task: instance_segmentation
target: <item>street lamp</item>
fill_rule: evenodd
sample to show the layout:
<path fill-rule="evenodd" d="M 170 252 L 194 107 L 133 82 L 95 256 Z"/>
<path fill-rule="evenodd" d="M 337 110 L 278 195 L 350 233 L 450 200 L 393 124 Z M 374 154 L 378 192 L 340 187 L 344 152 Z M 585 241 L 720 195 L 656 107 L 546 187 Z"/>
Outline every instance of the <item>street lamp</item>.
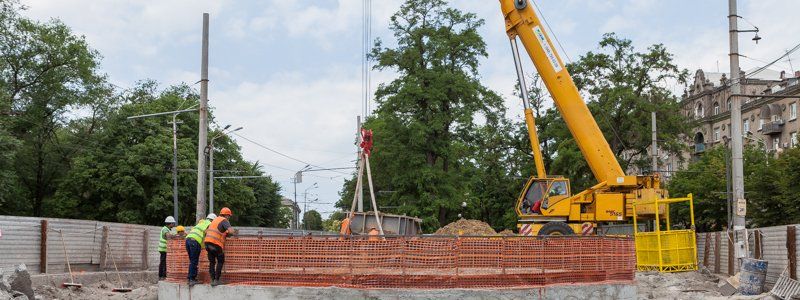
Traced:
<path fill-rule="evenodd" d="M 228 134 L 243 129 L 243 127 L 239 127 L 233 130 L 227 131 L 232 125 L 226 125 L 221 132 L 211 139 L 208 146 L 209 164 L 209 211 L 214 213 L 214 161 L 213 157 L 214 153 L 214 141 L 217 139 L 227 135 Z"/>
<path fill-rule="evenodd" d="M 297 200 L 297 183 L 301 183 L 302 181 L 302 172 L 306 171 L 311 168 L 311 166 L 307 164 L 306 166 L 296 172 L 294 178 L 293 176 L 292 180 L 294 187 L 294 205 L 299 208 Z M 298 229 L 299 219 L 299 213 L 293 211 L 294 223 L 293 229 Z"/>
<path fill-rule="evenodd" d="M 313 185 L 305 189 L 304 194 L 303 192 L 304 198 L 304 202 L 303 215 L 305 216 L 307 212 L 308 202 L 307 197 L 309 189 L 310 190 L 318 187 L 318 183 L 315 182 Z M 308 229 L 306 224 L 304 220 L 303 226 L 305 230 L 306 229 L 307 230 Z"/>

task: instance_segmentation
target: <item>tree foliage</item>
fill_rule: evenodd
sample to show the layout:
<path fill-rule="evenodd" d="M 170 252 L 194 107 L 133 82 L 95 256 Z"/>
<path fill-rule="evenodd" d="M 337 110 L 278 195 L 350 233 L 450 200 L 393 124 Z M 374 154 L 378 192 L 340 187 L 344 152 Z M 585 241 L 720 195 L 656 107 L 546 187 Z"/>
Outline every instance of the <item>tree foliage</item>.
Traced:
<path fill-rule="evenodd" d="M 99 73 L 100 54 L 91 48 L 82 36 L 77 35 L 56 18 L 42 23 L 24 17 L 18 12 L 24 8 L 16 0 L 0 0 L 0 125 L 0 214 L 62 217 L 148 224 L 161 224 L 165 216 L 172 214 L 172 134 L 167 117 L 127 120 L 127 116 L 175 110 L 196 105 L 198 101 L 197 92 L 185 85 L 174 86 L 161 90 L 155 82 L 145 81 L 127 90 L 119 90 L 108 83 L 104 74 Z M 287 221 L 280 213 L 279 186 L 270 177 L 250 180 L 219 180 L 215 182 L 217 207 L 228 206 L 238 212 L 233 219 L 241 225 L 260 226 L 279 226 Z M 178 116 L 178 166 L 179 170 L 196 169 L 197 129 L 198 120 L 196 114 L 186 113 Z M 215 144 L 216 168 L 222 170 L 238 170 L 240 174 L 260 176 L 264 174 L 259 165 L 243 160 L 238 144 L 229 139 L 221 137 Z M 193 225 L 196 173 L 180 171 L 178 175 L 180 223 Z"/>
<path fill-rule="evenodd" d="M 461 211 L 460 203 L 473 197 L 470 172 L 478 163 L 472 159 L 471 152 L 479 141 L 477 131 L 484 125 L 476 119 L 480 116 L 490 124 L 496 123 L 502 112 L 501 98 L 480 83 L 477 71 L 479 58 L 487 56 L 485 43 L 477 30 L 484 22 L 471 13 L 466 13 L 450 7 L 442 0 L 408 0 L 391 18 L 390 27 L 397 42 L 395 48 L 385 48 L 379 40 L 370 55 L 377 61 L 376 69 L 393 70 L 400 75 L 394 80 L 378 87 L 375 94 L 378 107 L 373 117 L 367 121 L 365 126 L 375 130 L 376 149 L 371 160 L 376 189 L 388 193 L 379 193 L 378 200 L 381 205 L 396 207 L 394 212 L 422 216 L 426 230 L 432 230 L 455 219 Z M 352 181 L 345 188 L 340 206 L 348 209 L 352 196 Z"/>
<path fill-rule="evenodd" d="M 680 110 L 678 98 L 669 88 L 670 84 L 684 84 L 689 72 L 676 66 L 671 53 L 661 44 L 651 45 L 643 53 L 634 48 L 631 41 L 610 33 L 604 35 L 599 44 L 600 51 L 587 53 L 567 66 L 577 86 L 584 96 L 590 110 L 623 169 L 643 173 L 651 169 L 649 159 L 651 112 L 656 111 L 658 127 L 659 151 L 674 154 L 680 154 L 686 148 L 684 138 L 693 124 L 684 116 L 673 112 Z M 571 178 L 573 190 L 579 191 L 597 183 L 557 109 L 550 108 L 536 121 L 543 124 L 541 134 L 546 156 L 551 159 L 549 166 L 553 173 Z"/>
<path fill-rule="evenodd" d="M 315 210 L 309 210 L 303 214 L 302 223 L 302 228 L 306 230 L 323 230 L 323 221 L 320 213 Z"/>
<path fill-rule="evenodd" d="M 83 37 L 75 35 L 67 26 L 55 19 L 43 23 L 19 16 L 20 5 L 14 1 L 2 1 L 0 7 L 0 86 L 3 105 L 8 117 L 3 123 L 6 130 L 18 141 L 14 170 L 19 183 L 18 189 L 27 200 L 8 204 L 15 210 L 38 216 L 43 214 L 45 199 L 53 195 L 58 182 L 73 151 L 63 144 L 66 133 L 60 131 L 67 122 L 66 113 L 71 110 L 84 108 L 95 100 L 110 95 L 103 75 L 98 74 L 99 54 L 90 48 Z"/>
<path fill-rule="evenodd" d="M 747 204 L 747 226 L 758 227 L 797 223 L 800 219 L 800 211 L 794 203 L 796 188 L 795 182 L 800 178 L 795 172 L 800 162 L 800 149 L 792 148 L 777 156 L 767 153 L 761 148 L 750 145 L 744 148 L 744 179 Z M 713 231 L 724 230 L 728 225 L 728 192 L 725 160 L 730 160 L 730 150 L 722 146 L 705 150 L 701 157 L 689 164 L 687 168 L 676 173 L 670 181 L 668 187 L 673 196 L 680 196 L 692 193 L 694 197 L 696 226 L 699 231 Z M 672 215 L 679 222 L 688 223 L 688 208 L 680 205 Z"/>

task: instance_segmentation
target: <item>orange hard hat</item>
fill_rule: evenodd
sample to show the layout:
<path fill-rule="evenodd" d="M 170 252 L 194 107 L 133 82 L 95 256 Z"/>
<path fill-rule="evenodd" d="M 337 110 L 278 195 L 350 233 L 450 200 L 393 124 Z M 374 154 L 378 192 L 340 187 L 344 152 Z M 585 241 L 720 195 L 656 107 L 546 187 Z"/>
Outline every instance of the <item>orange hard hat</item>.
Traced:
<path fill-rule="evenodd" d="M 231 210 L 227 207 L 223 207 L 220 211 L 220 215 L 233 215 Z"/>

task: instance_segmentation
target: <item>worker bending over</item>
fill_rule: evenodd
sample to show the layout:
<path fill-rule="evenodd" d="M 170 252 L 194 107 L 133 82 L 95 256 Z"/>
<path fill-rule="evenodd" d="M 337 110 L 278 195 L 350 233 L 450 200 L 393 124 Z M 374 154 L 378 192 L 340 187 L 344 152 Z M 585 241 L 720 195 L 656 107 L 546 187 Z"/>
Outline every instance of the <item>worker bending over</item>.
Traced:
<path fill-rule="evenodd" d="M 158 275 L 160 280 L 166 279 L 167 273 L 167 266 L 166 262 L 167 258 L 167 238 L 169 238 L 171 229 L 177 224 L 173 216 L 167 216 L 164 222 L 165 224 L 161 229 L 160 233 L 160 237 L 158 249 L 160 256 L 159 271 Z"/>
<path fill-rule="evenodd" d="M 201 219 L 190 231 L 190 233 L 186 236 L 185 247 L 189 257 L 188 280 L 188 285 L 192 286 L 197 283 L 196 276 L 197 278 L 199 258 L 204 243 L 203 242 L 206 234 L 205 232 L 213 220 L 217 217 L 215 214 L 211 213 L 205 219 Z"/>
<path fill-rule="evenodd" d="M 234 235 L 239 232 L 232 228 L 228 219 L 232 216 L 232 212 L 228 207 L 223 207 L 220 212 L 218 217 L 214 219 L 206 230 L 206 235 L 204 239 L 206 249 L 209 263 L 209 273 L 211 277 L 211 285 L 214 286 L 221 284 L 220 279 L 224 263 L 224 248 L 226 237 L 229 235 Z"/>

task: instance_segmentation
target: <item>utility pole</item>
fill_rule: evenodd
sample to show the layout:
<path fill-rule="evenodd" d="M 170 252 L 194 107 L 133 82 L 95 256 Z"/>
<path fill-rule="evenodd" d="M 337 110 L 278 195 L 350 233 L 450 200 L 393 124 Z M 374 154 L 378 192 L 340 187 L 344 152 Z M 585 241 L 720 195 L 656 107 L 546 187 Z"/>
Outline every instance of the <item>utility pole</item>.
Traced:
<path fill-rule="evenodd" d="M 177 122 L 176 117 L 177 117 L 177 113 L 172 115 L 172 119 L 173 141 L 173 168 L 172 172 L 173 186 L 173 201 L 174 211 L 173 215 L 177 221 L 179 218 L 178 193 L 178 185 L 177 174 L 178 170 L 177 161 L 177 124 L 181 123 L 183 122 Z"/>
<path fill-rule="evenodd" d="M 655 109 L 651 114 L 652 124 L 651 128 L 652 132 L 652 173 L 656 173 L 658 169 L 658 159 L 657 136 L 657 125 L 656 114 Z"/>
<path fill-rule="evenodd" d="M 196 209 L 196 221 L 203 219 L 206 214 L 206 202 L 205 195 L 206 179 L 205 181 L 206 166 L 205 149 L 207 144 L 208 126 L 208 57 L 209 35 L 209 14 L 204 12 L 203 17 L 202 48 L 201 69 L 200 92 L 199 125 L 198 156 L 197 190 L 196 195 L 197 200 Z"/>
<path fill-rule="evenodd" d="M 188 112 L 193 112 L 198 110 L 196 109 L 185 109 L 175 111 L 163 112 L 141 115 L 131 116 L 126 118 L 129 120 L 144 118 L 155 117 L 167 115 L 173 115 L 173 122 L 172 120 L 173 127 L 173 197 L 173 216 L 177 221 L 179 217 L 178 195 L 177 184 L 177 170 L 178 172 L 177 163 L 177 125 L 183 122 L 176 122 L 176 116 L 181 113 Z"/>
<path fill-rule="evenodd" d="M 732 153 L 731 161 L 732 175 L 733 198 L 735 206 L 734 210 L 733 227 L 735 233 L 741 230 L 746 230 L 745 225 L 746 201 L 744 195 L 743 170 L 743 145 L 741 107 L 741 97 L 733 96 L 731 108 L 731 131 Z M 730 78 L 731 82 L 730 91 L 731 95 L 737 95 L 741 94 L 739 61 L 738 44 L 738 27 L 737 0 L 729 0 L 729 13 L 730 63 Z M 739 234 L 734 234 L 735 247 L 734 248 L 736 258 L 747 257 L 746 248 L 737 246 L 743 241 L 737 241 Z M 744 236 L 746 241 L 747 235 L 745 231 Z"/>

